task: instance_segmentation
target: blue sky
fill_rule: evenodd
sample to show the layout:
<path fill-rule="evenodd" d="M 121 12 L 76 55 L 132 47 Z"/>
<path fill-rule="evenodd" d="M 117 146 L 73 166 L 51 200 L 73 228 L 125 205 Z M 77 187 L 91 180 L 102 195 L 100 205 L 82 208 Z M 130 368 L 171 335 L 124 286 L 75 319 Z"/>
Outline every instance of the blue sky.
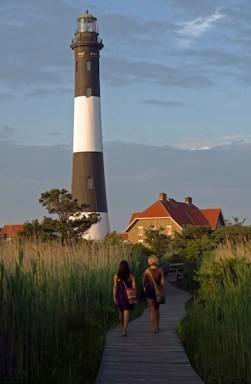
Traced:
<path fill-rule="evenodd" d="M 22 0 L 0 1 L 0 41 L 2 54 L 0 64 L 0 145 L 9 149 L 7 171 L 1 172 L 2 183 L 11 184 L 11 175 L 22 175 L 25 166 L 22 161 L 30 150 L 39 147 L 45 153 L 62 150 L 68 152 L 65 173 L 55 171 L 54 178 L 46 177 L 36 191 L 26 185 L 27 177 L 20 178 L 19 185 L 30 191 L 30 204 L 26 208 L 27 218 L 12 202 L 21 199 L 19 204 L 27 198 L 27 194 L 20 197 L 15 190 L 2 196 L 5 200 L 4 210 L 0 211 L 0 226 L 9 221 L 20 221 L 34 218 L 38 213 L 35 203 L 39 187 L 49 189 L 56 186 L 53 181 L 69 188 L 71 161 L 74 86 L 73 77 L 73 53 L 69 46 L 75 31 L 75 19 L 87 9 L 99 20 L 100 35 L 104 43 L 100 62 L 103 139 L 110 151 L 116 146 L 137 144 L 138 162 L 144 164 L 145 149 L 151 147 L 160 151 L 164 146 L 183 153 L 190 153 L 189 162 L 194 151 L 204 158 L 203 152 L 230 145 L 231 164 L 239 163 L 235 157 L 251 144 L 250 119 L 251 53 L 251 4 L 246 1 L 217 0 L 136 0 L 102 2 L 97 1 L 87 2 L 76 0 Z M 157 179 L 158 167 L 156 159 L 152 158 L 155 167 L 150 175 L 144 174 L 145 182 L 150 184 L 154 173 L 155 190 L 150 193 L 138 186 L 132 195 L 118 190 L 120 196 L 124 196 L 129 213 L 121 215 L 119 204 L 112 192 L 117 181 L 108 165 L 115 162 L 120 169 L 120 158 L 112 159 L 105 153 L 107 160 L 106 172 L 108 188 L 108 199 L 112 213 L 112 227 L 126 227 L 132 210 L 141 210 L 155 201 L 159 192 L 170 192 L 178 200 L 189 192 L 188 183 L 175 189 L 184 175 L 176 172 L 175 164 L 167 164 L 166 173 L 175 175 L 172 186 Z M 208 200 L 203 192 L 198 193 L 198 202 L 205 206 L 221 206 L 227 212 L 227 216 L 245 214 L 251 218 L 248 207 L 247 175 L 245 169 L 236 171 L 243 176 L 238 185 L 229 186 L 228 195 L 235 193 L 231 188 L 238 187 L 243 194 L 242 201 L 233 207 L 230 201 L 219 197 L 223 190 L 211 183 L 213 189 Z M 39 172 L 39 161 L 29 169 L 29 183 L 34 184 Z M 217 168 L 222 169 L 222 179 L 229 173 L 224 169 L 225 148 Z M 23 153 L 18 162 L 12 161 L 11 151 Z M 190 189 L 197 193 L 193 187 L 198 181 L 193 179 L 189 181 Z M 48 176 L 52 167 L 47 164 Z M 46 162 L 46 157 L 41 156 L 41 161 Z M 57 173 L 63 174 L 57 181 Z M 136 171 L 132 165 L 131 174 Z M 203 176 L 203 169 L 197 176 Z"/>

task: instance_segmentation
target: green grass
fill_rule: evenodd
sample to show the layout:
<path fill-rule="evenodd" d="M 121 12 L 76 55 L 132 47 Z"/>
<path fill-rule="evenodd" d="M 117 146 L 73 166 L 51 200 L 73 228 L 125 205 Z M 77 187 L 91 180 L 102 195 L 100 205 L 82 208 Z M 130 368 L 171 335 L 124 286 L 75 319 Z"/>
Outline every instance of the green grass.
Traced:
<path fill-rule="evenodd" d="M 55 242 L 47 243 L 31 242 L 20 245 L 16 243 L 4 243 L 0 245 L 1 256 L 0 266 L 0 384 L 29 383 L 43 384 L 50 383 L 56 384 L 61 383 L 94 383 L 102 354 L 103 347 L 107 330 L 118 323 L 118 316 L 112 300 L 112 291 L 113 277 L 117 270 L 119 262 L 123 259 L 127 259 L 133 272 L 136 276 L 138 285 L 140 286 L 142 274 L 146 266 L 146 258 L 141 248 L 124 244 L 114 245 L 103 243 L 83 243 L 75 247 L 63 247 Z M 139 314 L 145 304 L 140 304 L 137 310 Z"/>
<path fill-rule="evenodd" d="M 251 308 L 250 303 L 251 291 L 250 244 L 241 244 L 236 247 L 229 245 L 222 247 L 204 261 L 197 275 L 197 279 L 200 285 L 199 290 L 192 304 L 188 306 L 187 314 L 178 328 L 182 340 L 193 365 L 203 378 L 206 383 L 227 383 L 242 384 L 251 382 Z"/>

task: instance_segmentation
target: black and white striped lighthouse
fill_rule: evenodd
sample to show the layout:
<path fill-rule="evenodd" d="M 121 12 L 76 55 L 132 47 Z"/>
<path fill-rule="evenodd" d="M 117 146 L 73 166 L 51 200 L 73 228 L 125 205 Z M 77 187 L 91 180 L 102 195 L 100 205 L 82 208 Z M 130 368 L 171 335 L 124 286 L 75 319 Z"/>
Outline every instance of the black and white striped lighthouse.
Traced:
<path fill-rule="evenodd" d="M 103 46 L 101 38 L 99 37 L 97 19 L 90 14 L 87 9 L 84 14 L 76 19 L 76 31 L 70 47 L 74 50 L 75 64 L 75 82 L 74 115 L 73 152 L 72 183 L 72 196 L 81 204 L 89 204 L 85 213 L 99 213 L 101 221 L 90 228 L 85 237 L 89 239 L 100 240 L 104 238 L 109 231 L 109 224 L 106 195 L 103 155 L 100 97 L 99 62 L 99 53 Z"/>

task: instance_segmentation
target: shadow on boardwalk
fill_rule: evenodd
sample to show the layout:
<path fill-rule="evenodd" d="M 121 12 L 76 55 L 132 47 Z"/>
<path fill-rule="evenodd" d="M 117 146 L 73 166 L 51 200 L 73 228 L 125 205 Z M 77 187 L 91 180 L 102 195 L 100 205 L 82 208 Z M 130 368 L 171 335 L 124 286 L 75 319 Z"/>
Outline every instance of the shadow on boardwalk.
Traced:
<path fill-rule="evenodd" d="M 190 296 L 188 293 L 176 288 L 171 283 L 166 284 L 167 303 L 160 307 L 161 314 L 160 329 L 160 333 L 155 335 L 151 333 L 147 308 L 143 313 L 141 317 L 129 323 L 127 339 L 122 337 L 120 328 L 114 329 L 108 332 L 101 365 L 95 384 L 115 384 L 129 383 L 133 384 L 142 383 L 146 384 L 150 383 L 157 384 L 163 383 L 167 384 L 195 384 L 204 383 L 193 369 L 176 332 L 176 324 L 182 318 L 185 313 L 185 303 L 189 300 Z"/>

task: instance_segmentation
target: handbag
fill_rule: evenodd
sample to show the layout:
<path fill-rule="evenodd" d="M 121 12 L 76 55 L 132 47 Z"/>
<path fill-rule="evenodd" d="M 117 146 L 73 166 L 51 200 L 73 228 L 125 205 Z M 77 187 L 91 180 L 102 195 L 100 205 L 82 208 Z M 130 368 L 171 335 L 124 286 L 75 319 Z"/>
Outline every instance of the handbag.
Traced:
<path fill-rule="evenodd" d="M 138 302 L 138 299 L 137 298 L 135 289 L 132 286 L 131 288 L 127 287 L 127 286 L 123 280 L 123 282 L 124 284 L 127 297 L 130 304 L 134 304 Z"/>
<path fill-rule="evenodd" d="M 156 299 L 157 303 L 162 304 L 166 303 L 166 299 L 165 294 L 164 287 L 156 283 L 150 270 L 148 268 L 148 273 L 153 283 L 155 291 Z"/>

